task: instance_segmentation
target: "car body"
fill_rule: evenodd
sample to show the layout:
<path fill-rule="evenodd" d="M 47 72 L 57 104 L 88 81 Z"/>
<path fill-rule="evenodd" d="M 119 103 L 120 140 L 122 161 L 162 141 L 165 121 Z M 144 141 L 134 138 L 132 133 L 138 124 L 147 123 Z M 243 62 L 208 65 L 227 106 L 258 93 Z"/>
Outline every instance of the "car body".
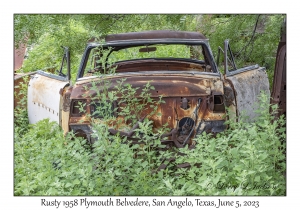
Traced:
<path fill-rule="evenodd" d="M 107 102 L 112 106 L 110 113 L 114 120 L 121 120 L 124 127 L 110 125 L 109 132 L 113 135 L 125 136 L 129 139 L 135 139 L 135 131 L 139 126 L 139 122 L 143 122 L 145 118 L 149 119 L 152 123 L 153 132 L 158 132 L 163 126 L 167 131 L 161 135 L 161 142 L 173 144 L 177 147 L 192 146 L 194 137 L 204 132 L 218 133 L 226 129 L 225 121 L 240 116 L 243 111 L 253 120 L 256 116 L 254 104 L 258 101 L 258 96 L 262 90 L 269 94 L 269 83 L 265 69 L 256 65 L 249 66 L 238 69 L 235 65 L 228 41 L 225 41 L 224 50 L 224 73 L 220 73 L 220 68 L 215 60 L 207 38 L 203 34 L 196 32 L 172 31 L 144 31 L 119 34 L 106 35 L 104 42 L 99 42 L 95 39 L 91 40 L 87 45 L 80 64 L 75 83 L 71 86 L 69 50 L 65 49 L 62 66 L 66 66 L 67 71 L 63 73 L 61 68 L 58 75 L 38 70 L 30 79 L 28 90 L 28 107 L 29 123 L 35 123 L 45 118 L 49 118 L 59 123 L 65 132 L 74 131 L 76 135 L 84 137 L 90 142 L 94 141 L 92 134 L 91 117 L 97 108 L 104 105 L 102 103 L 93 101 L 99 92 L 115 93 L 115 100 Z M 135 122 L 127 120 L 125 116 L 120 115 L 121 108 L 128 106 L 129 102 L 125 103 L 124 96 L 117 92 L 117 88 L 121 80 L 135 90 L 134 96 L 138 103 L 143 103 L 141 94 L 143 87 L 150 83 L 153 88 L 149 89 L 150 98 L 155 102 L 163 99 L 164 103 L 157 103 L 155 113 L 148 107 L 141 111 Z M 110 85 L 106 88 L 100 81 L 108 81 Z M 93 116 L 101 121 L 101 116 Z M 221 57 L 219 53 L 217 61 Z"/>
<path fill-rule="evenodd" d="M 276 118 L 282 115 L 286 116 L 286 20 L 284 20 L 282 27 L 281 35 L 281 39 L 280 39 L 277 50 L 275 67 L 274 74 L 272 91 L 271 96 L 271 103 L 273 104 L 277 104 L 278 106 L 278 110 Z"/>

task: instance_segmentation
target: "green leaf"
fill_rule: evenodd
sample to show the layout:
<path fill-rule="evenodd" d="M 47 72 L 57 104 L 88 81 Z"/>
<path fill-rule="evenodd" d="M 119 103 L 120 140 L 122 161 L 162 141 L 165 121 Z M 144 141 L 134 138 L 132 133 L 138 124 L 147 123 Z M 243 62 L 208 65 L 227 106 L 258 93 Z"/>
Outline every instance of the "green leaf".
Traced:
<path fill-rule="evenodd" d="M 71 186 L 74 184 L 68 183 L 64 186 L 67 188 L 71 187 Z"/>
<path fill-rule="evenodd" d="M 76 178 L 73 182 L 74 185 L 76 185 L 80 184 L 80 181 L 77 179 Z"/>
<path fill-rule="evenodd" d="M 142 166 L 144 168 L 148 165 L 148 161 L 145 161 L 141 164 Z"/>

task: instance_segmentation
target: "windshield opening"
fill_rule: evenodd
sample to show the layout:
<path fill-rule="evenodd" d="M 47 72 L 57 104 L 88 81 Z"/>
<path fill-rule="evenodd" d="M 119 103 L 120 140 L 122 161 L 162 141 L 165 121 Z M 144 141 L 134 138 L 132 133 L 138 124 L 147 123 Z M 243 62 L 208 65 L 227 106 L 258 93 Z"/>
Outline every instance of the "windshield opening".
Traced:
<path fill-rule="evenodd" d="M 121 61 L 136 59 L 153 58 L 180 58 L 191 59 L 204 60 L 203 46 L 199 45 L 195 46 L 183 45 L 176 45 L 172 44 L 172 45 L 168 44 L 168 45 L 159 44 L 159 45 L 138 46 L 117 50 L 119 51 L 114 51 L 109 55 L 108 60 L 109 63 L 113 63 Z"/>
<path fill-rule="evenodd" d="M 95 72 L 108 73 L 107 69 L 111 67 L 115 67 L 117 72 L 147 71 L 163 70 L 186 71 L 199 71 L 212 72 L 212 67 L 211 59 L 209 59 L 209 54 L 205 45 L 203 44 L 196 45 L 176 44 L 150 44 L 152 45 L 135 46 L 123 48 L 113 48 L 105 49 L 95 48 L 90 51 L 85 69 L 85 76 L 89 76 Z"/>

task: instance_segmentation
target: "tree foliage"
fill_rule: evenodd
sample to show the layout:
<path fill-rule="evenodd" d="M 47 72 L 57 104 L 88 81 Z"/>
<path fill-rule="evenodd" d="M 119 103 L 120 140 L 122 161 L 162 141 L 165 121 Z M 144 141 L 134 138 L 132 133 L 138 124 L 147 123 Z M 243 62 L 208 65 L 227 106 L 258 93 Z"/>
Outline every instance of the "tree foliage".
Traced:
<path fill-rule="evenodd" d="M 29 52 L 29 57 L 25 60 L 22 71 L 27 72 L 39 69 L 52 68 L 58 68 L 61 61 L 61 57 L 62 53 L 61 46 L 67 46 L 71 48 L 72 68 L 73 75 L 77 71 L 84 48 L 88 40 L 92 37 L 99 37 L 107 34 L 149 30 L 174 30 L 197 31 L 201 32 L 210 39 L 210 44 L 215 55 L 217 55 L 218 46 L 223 47 L 223 43 L 225 39 L 230 39 L 231 48 L 237 61 L 238 67 L 251 64 L 258 64 L 266 67 L 269 72 L 271 81 L 274 69 L 276 51 L 280 36 L 280 29 L 285 15 L 281 14 L 232 14 L 222 15 L 218 14 L 212 15 L 184 14 L 76 14 L 16 14 L 14 18 L 15 44 L 17 47 L 19 43 L 26 42 L 29 46 L 33 46 Z"/>
<path fill-rule="evenodd" d="M 25 42 L 30 46 L 32 46 L 32 50 L 29 51 L 29 57 L 25 60 L 22 71 L 27 72 L 34 71 L 38 69 L 52 68 L 56 68 L 60 65 L 62 53 L 61 46 L 67 46 L 71 48 L 72 70 L 73 75 L 77 71 L 81 57 L 88 40 L 94 37 L 100 37 L 112 33 L 118 33 L 134 31 L 153 30 L 168 30 L 180 30 L 186 27 L 185 26 L 184 22 L 182 22 L 184 15 L 152 15 L 148 14 L 142 15 L 129 15 L 106 14 L 76 15 L 72 14 L 60 15 L 49 15 L 45 14 L 41 15 L 30 15 L 18 14 L 14 16 L 15 46 L 18 47 L 19 43 Z"/>
<path fill-rule="evenodd" d="M 286 17 L 284 14 L 279 14 L 275 15 L 271 14 L 266 15 L 264 14 L 250 14 L 240 15 L 236 14 L 234 15 L 204 15 L 201 24 L 202 31 L 210 40 L 210 44 L 215 55 L 218 51 L 218 46 L 224 47 L 223 43 L 225 39 L 229 39 L 232 51 L 237 63 L 239 69 L 240 68 L 252 64 L 258 64 L 261 66 L 265 66 L 268 72 L 269 80 L 272 82 L 275 65 L 275 61 L 277 49 L 281 34 L 281 29 L 283 21 Z"/>

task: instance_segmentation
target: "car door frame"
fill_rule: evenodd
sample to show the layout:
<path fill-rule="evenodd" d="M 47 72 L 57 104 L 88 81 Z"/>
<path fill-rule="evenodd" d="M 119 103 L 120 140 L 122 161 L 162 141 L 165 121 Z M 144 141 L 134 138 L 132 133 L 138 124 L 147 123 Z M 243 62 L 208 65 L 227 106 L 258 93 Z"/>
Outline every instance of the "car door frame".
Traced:
<path fill-rule="evenodd" d="M 63 96 L 66 89 L 70 84 L 71 77 L 70 66 L 70 52 L 68 47 L 63 47 L 64 51 L 61 65 L 59 70 L 56 71 L 57 75 L 53 73 L 49 73 L 41 70 L 36 71 L 36 73 L 31 76 L 28 87 L 27 98 L 27 104 L 29 123 L 32 124 L 36 123 L 41 120 L 48 118 L 52 121 L 56 121 L 61 127 L 64 123 L 62 121 L 62 110 Z M 66 64 L 67 72 L 63 74 L 63 68 Z"/>
<path fill-rule="evenodd" d="M 270 93 L 268 77 L 265 68 L 261 67 L 257 64 L 241 68 L 237 68 L 232 51 L 231 50 L 228 38 L 224 42 L 224 52 L 220 47 L 217 60 L 217 66 L 219 60 L 220 50 L 222 50 L 224 55 L 224 68 L 225 72 L 224 77 L 225 83 L 229 84 L 232 89 L 233 89 L 235 101 L 236 115 L 238 116 L 238 120 L 243 120 L 252 122 L 260 115 L 255 111 L 259 109 L 259 98 L 262 91 L 270 98 Z M 233 69 L 229 70 L 229 65 L 230 63 Z"/>

